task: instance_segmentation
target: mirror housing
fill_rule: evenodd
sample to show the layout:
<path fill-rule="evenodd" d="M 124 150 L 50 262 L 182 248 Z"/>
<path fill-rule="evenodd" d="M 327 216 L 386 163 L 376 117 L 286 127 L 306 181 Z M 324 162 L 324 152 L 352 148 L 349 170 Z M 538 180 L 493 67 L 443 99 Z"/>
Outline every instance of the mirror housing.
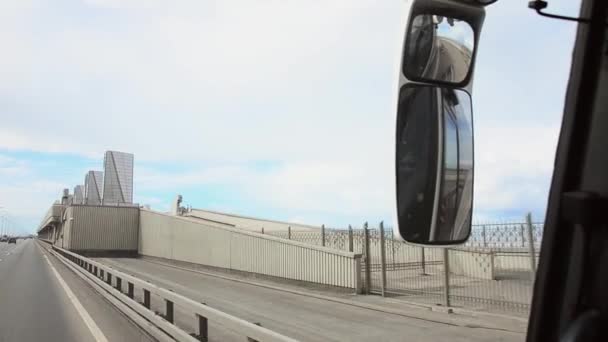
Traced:
<path fill-rule="evenodd" d="M 467 79 L 470 69 L 475 42 L 473 29 L 467 22 L 458 19 L 428 14 L 419 14 L 412 18 L 406 37 L 402 60 L 403 72 L 408 79 L 423 81 L 459 84 Z"/>
<path fill-rule="evenodd" d="M 470 234 L 473 203 L 474 160 L 473 155 L 473 121 L 471 93 L 475 59 L 481 28 L 485 14 L 483 7 L 475 2 L 466 3 L 452 0 L 414 0 L 409 2 L 401 59 L 397 97 L 395 154 L 396 214 L 397 228 L 394 233 L 408 242 L 424 245 L 451 245 L 464 243 Z"/>

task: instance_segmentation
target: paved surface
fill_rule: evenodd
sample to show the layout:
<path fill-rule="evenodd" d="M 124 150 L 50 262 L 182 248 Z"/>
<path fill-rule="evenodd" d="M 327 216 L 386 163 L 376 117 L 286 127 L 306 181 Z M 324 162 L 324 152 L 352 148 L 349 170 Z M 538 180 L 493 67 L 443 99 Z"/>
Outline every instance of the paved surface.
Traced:
<path fill-rule="evenodd" d="M 302 341 L 441 341 L 445 340 L 458 341 L 523 341 L 525 337 L 523 333 L 493 329 L 480 328 L 475 324 L 455 324 L 458 315 L 449 315 L 450 319 L 445 319 L 447 314 L 414 309 L 411 317 L 339 303 L 219 278 L 152 262 L 140 259 L 104 259 L 97 260 L 117 269 L 151 282 L 233 315 L 252 322 L 260 322 L 263 326 Z M 176 312 L 177 324 L 189 324 L 190 318 L 181 321 Z M 388 300 L 387 308 L 398 306 L 398 302 Z M 360 298 L 380 298 L 373 296 L 356 296 Z M 210 321 L 210 335 L 215 327 Z M 160 302 L 155 305 L 162 311 Z M 415 318 L 417 314 L 425 319 Z"/>
<path fill-rule="evenodd" d="M 90 287 L 53 257 L 45 253 L 35 240 L 19 240 L 17 244 L 0 243 L 0 342 L 59 341 L 76 341 L 80 342 L 95 341 L 94 337 L 59 282 L 45 258 L 47 257 L 73 293 L 105 336 L 108 341 L 150 341 L 151 339 L 137 327 L 124 317 Z"/>

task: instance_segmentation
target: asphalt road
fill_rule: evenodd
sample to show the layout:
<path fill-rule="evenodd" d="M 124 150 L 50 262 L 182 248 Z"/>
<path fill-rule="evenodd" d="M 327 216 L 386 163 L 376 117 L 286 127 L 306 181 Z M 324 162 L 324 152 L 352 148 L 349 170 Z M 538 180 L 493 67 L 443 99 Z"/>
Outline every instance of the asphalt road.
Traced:
<path fill-rule="evenodd" d="M 0 243 L 0 342 L 59 341 L 103 341 L 99 334 L 94 335 L 83 319 L 83 313 L 76 308 L 74 301 L 70 298 L 49 264 L 50 262 L 84 310 L 107 341 L 152 341 L 148 336 L 100 296 L 89 286 L 47 252 L 34 240 L 19 240 L 17 244 Z"/>
<path fill-rule="evenodd" d="M 302 341 L 445 341 L 523 341 L 525 337 L 522 333 L 485 329 L 472 326 L 459 326 L 392 314 L 271 289 L 214 277 L 151 262 L 141 259 L 116 258 L 98 260 L 120 270 L 169 289 L 220 310 L 251 322 L 257 322 L 270 329 Z M 176 320 L 183 328 L 194 322 L 188 315 L 184 321 L 179 318 L 179 307 L 176 307 Z M 152 303 L 159 311 L 163 310 L 161 301 L 155 304 L 153 298 Z M 213 335 L 218 328 L 210 323 L 210 335 Z M 229 340 L 229 337 L 217 338 L 210 336 L 211 340 Z M 447 315 L 441 312 L 436 315 Z"/>

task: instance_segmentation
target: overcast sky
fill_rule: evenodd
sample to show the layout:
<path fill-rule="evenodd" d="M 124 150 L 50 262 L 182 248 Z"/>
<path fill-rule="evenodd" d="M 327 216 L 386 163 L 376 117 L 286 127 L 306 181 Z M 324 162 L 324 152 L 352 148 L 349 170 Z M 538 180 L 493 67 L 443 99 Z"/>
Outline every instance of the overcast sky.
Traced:
<path fill-rule="evenodd" d="M 87 169 L 102 169 L 103 152 L 108 149 L 135 153 L 135 200 L 163 211 L 169 208 L 170 199 L 180 192 L 191 206 L 272 218 L 338 226 L 393 219 L 392 145 L 394 141 L 394 93 L 395 67 L 401 44 L 400 0 L 290 1 L 268 0 L 259 1 L 67 0 L 4 0 L 0 4 L 0 204 L 23 229 L 32 231 L 62 188 L 82 183 Z M 575 24 L 541 17 L 527 8 L 527 0 L 503 0 L 488 8 L 478 54 L 473 94 L 476 147 L 475 220 L 519 219 L 529 210 L 541 221 L 545 209 L 570 62 Z M 551 1 L 550 11 L 577 15 L 578 1 Z"/>

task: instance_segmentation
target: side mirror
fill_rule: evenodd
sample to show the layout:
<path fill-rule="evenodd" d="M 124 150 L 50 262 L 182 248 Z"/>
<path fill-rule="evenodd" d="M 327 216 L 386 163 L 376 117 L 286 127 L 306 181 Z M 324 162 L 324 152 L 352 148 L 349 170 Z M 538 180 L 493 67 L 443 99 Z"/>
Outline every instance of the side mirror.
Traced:
<path fill-rule="evenodd" d="M 395 165 L 397 224 L 397 232 L 405 241 L 426 245 L 451 245 L 465 242 L 470 235 L 473 203 L 474 158 L 473 151 L 473 120 L 471 90 L 476 45 L 485 13 L 482 6 L 474 3 L 467 4 L 455 1 L 437 0 L 415 0 L 411 5 L 405 32 L 401 66 L 399 72 L 399 87 L 396 118 Z"/>
<path fill-rule="evenodd" d="M 437 81 L 455 84 L 459 84 L 465 81 L 470 71 L 471 62 L 475 44 L 473 28 L 465 21 L 449 17 L 427 14 L 417 14 L 411 21 L 405 43 L 403 59 L 403 73 L 409 80 L 428 81 L 433 82 Z"/>

